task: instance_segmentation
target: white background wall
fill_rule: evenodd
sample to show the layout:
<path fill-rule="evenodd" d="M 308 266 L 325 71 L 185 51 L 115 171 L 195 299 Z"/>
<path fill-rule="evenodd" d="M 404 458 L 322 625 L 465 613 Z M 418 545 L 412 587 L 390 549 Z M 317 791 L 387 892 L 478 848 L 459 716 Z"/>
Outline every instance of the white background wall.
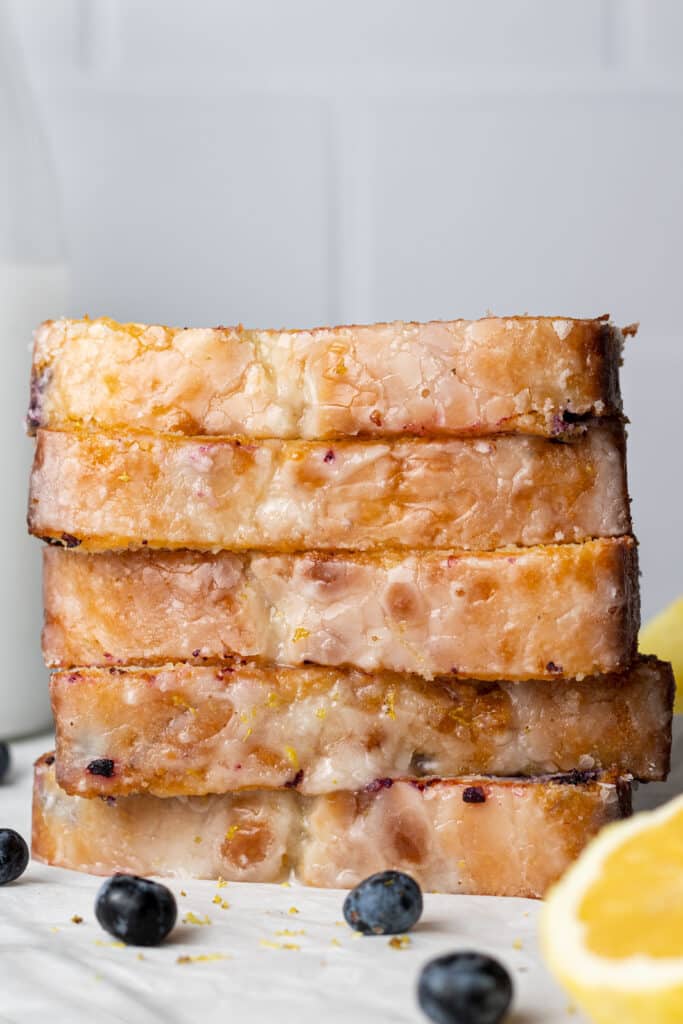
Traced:
<path fill-rule="evenodd" d="M 188 324 L 308 325 L 335 321 L 476 316 L 487 311 L 595 315 L 609 310 L 619 322 L 641 321 L 641 335 L 629 346 L 624 374 L 625 405 L 631 420 L 630 471 L 648 614 L 683 590 L 683 428 L 683 343 L 680 329 L 683 216 L 683 3 L 672 0 L 243 0 L 11 0 L 56 161 L 74 277 L 69 312 Z"/>

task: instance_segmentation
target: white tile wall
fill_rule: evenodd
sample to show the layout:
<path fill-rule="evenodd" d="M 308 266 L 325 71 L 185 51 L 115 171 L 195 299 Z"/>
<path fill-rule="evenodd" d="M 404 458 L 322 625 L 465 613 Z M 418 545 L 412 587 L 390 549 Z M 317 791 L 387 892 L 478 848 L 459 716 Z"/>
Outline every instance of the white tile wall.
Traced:
<path fill-rule="evenodd" d="M 373 171 L 369 181 L 373 212 L 370 233 L 375 245 L 372 316 L 446 315 L 455 308 L 471 316 L 493 304 L 497 310 L 566 309 L 582 316 L 609 309 L 626 321 L 647 317 L 650 329 L 665 330 L 676 311 L 680 230 L 683 223 L 683 195 L 670 181 L 670 167 L 680 163 L 683 101 L 666 105 L 650 100 L 598 96 L 536 97 L 524 101 L 437 99 L 384 103 L 372 109 Z"/>
<path fill-rule="evenodd" d="M 158 4 L 136 0 L 120 0 L 122 64 L 129 69 L 150 64 L 163 75 L 171 68 L 193 68 L 199 63 L 214 63 L 220 68 L 253 71 L 255 63 L 324 69 L 331 64 L 348 68 L 375 68 L 378 63 L 403 70 L 448 70 L 463 65 L 533 65 L 545 67 L 598 67 L 602 50 L 602 4 L 593 0 L 577 0 L 572 4 L 549 4 L 544 0 L 518 0 L 514 3 L 470 2 L 466 0 L 423 0 L 419 3 L 402 3 L 398 0 L 350 0 L 340 3 L 303 0 L 252 0 L 248 3 L 225 3 L 221 0 L 201 0 L 192 4 L 190 18 L 187 3 Z"/>
<path fill-rule="evenodd" d="M 325 111 L 320 100 L 304 98 L 287 101 L 276 96 L 215 99 L 211 97 L 192 102 L 155 96 L 116 95 L 98 88 L 76 93 L 67 109 L 54 112 L 61 145 L 69 152 L 70 171 L 63 175 L 65 208 L 79 297 L 89 311 L 109 310 L 119 318 L 257 322 L 265 309 L 276 323 L 327 319 L 330 299 L 328 153 L 325 146 L 310 147 L 310 139 L 326 135 Z"/>
<path fill-rule="evenodd" d="M 683 39 L 683 4 L 678 0 L 624 0 L 624 9 L 622 13 L 629 56 L 633 64 L 648 67 L 662 67 L 669 68 L 677 72 L 681 71 L 681 43 Z"/>
<path fill-rule="evenodd" d="M 683 5 L 674 0 L 421 0 L 420 4 L 390 0 L 192 0 L 11 0 L 50 135 L 61 184 L 73 273 L 72 311 L 188 323 L 241 321 L 263 325 L 480 314 L 486 311 L 612 312 L 621 322 L 641 319 L 641 335 L 628 352 L 623 385 L 632 426 L 630 463 L 636 527 L 641 537 L 646 614 L 683 590 L 681 382 L 683 378 L 683 342 L 679 325 L 683 223 Z"/>

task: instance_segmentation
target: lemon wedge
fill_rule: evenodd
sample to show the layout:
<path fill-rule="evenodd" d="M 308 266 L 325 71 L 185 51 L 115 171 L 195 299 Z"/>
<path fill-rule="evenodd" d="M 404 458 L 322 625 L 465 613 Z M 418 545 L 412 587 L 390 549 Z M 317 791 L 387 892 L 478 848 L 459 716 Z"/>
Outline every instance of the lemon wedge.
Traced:
<path fill-rule="evenodd" d="M 681 1024 L 683 1020 L 683 795 L 653 812 L 642 813 L 603 829 L 548 895 L 541 916 L 541 948 L 552 973 L 597 1024 Z"/>
<path fill-rule="evenodd" d="M 654 654 L 663 660 L 671 661 L 677 686 L 675 708 L 675 713 L 683 713 L 683 596 L 675 601 L 647 623 L 640 631 L 638 647 L 642 654 Z"/>

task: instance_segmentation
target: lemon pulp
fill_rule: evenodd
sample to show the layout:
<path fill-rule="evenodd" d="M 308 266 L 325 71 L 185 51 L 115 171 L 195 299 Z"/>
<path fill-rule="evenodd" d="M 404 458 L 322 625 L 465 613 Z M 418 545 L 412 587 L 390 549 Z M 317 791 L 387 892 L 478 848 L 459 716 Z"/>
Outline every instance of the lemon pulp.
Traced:
<path fill-rule="evenodd" d="M 590 952 L 605 958 L 623 958 L 640 955 L 656 958 L 683 957 L 683 807 L 675 816 L 644 832 L 638 832 L 609 854 L 602 865 L 600 877 L 589 886 L 578 908 L 578 917 L 585 929 L 584 936 L 585 945 Z"/>

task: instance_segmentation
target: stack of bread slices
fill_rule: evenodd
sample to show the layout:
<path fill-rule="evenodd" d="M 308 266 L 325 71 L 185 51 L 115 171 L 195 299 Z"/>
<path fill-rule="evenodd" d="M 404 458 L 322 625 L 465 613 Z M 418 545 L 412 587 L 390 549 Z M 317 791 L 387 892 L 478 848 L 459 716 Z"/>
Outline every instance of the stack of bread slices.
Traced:
<path fill-rule="evenodd" d="M 293 874 L 306 884 L 344 888 L 385 867 L 406 870 L 430 891 L 541 896 L 602 824 L 629 812 L 631 779 L 660 780 L 668 773 L 673 681 L 668 665 L 635 655 L 639 613 L 637 550 L 631 530 L 618 373 L 624 335 L 605 319 L 489 318 L 473 322 L 396 323 L 293 331 L 170 328 L 92 320 L 46 322 L 36 331 L 29 428 L 37 436 L 29 509 L 30 531 L 45 541 L 43 654 L 50 669 L 57 749 L 35 766 L 33 854 L 49 863 L 103 874 L 116 871 L 273 882 Z"/>

